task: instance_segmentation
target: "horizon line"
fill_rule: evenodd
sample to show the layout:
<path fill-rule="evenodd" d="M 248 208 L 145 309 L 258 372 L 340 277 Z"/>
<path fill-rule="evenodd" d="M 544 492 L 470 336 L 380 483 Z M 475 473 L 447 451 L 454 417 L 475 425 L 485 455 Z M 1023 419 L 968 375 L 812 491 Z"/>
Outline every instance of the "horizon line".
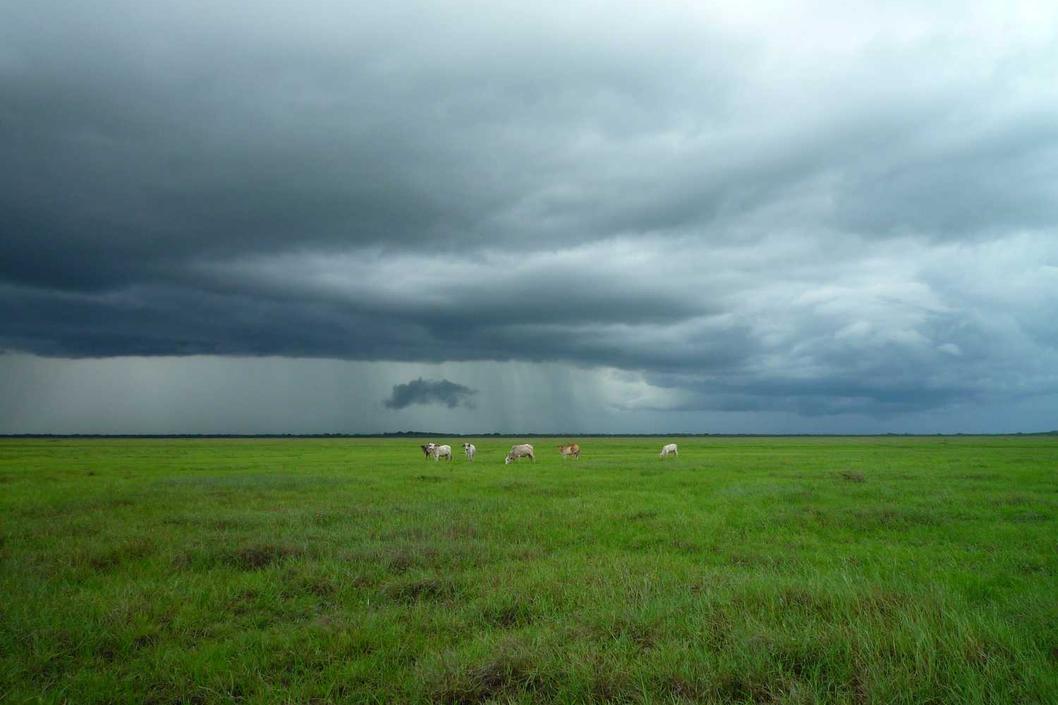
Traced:
<path fill-rule="evenodd" d="M 494 437 L 499 438 L 586 438 L 597 437 L 660 438 L 703 437 L 726 438 L 865 438 L 892 437 L 995 437 L 1018 436 L 1058 436 L 1058 429 L 1046 431 L 1018 431 L 987 433 L 954 432 L 946 433 L 910 433 L 890 432 L 868 433 L 538 433 L 455 433 L 412 431 L 373 433 L 6 433 L 0 434 L 0 439 L 172 439 L 275 438 L 414 438 L 437 437 L 472 438 Z"/>

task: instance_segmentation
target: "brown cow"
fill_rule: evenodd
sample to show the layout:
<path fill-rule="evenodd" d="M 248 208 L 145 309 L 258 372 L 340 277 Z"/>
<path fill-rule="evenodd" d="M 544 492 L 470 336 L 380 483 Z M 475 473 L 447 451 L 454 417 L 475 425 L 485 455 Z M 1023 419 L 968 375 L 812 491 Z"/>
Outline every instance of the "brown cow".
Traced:
<path fill-rule="evenodd" d="M 571 444 L 567 445 L 561 445 L 557 446 L 564 460 L 568 457 L 572 456 L 576 459 L 579 459 L 581 449 L 578 444 Z"/>

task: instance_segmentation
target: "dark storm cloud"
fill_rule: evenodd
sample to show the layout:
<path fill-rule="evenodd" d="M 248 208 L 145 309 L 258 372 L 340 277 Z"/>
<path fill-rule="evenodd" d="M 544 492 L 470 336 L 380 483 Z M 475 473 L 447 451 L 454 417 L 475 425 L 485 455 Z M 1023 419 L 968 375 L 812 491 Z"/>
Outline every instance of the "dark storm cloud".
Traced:
<path fill-rule="evenodd" d="M 390 398 L 384 402 L 386 407 L 392 409 L 403 409 L 412 405 L 442 404 L 450 409 L 459 406 L 473 407 L 473 397 L 478 391 L 446 379 L 436 380 L 426 380 L 419 378 L 406 383 L 394 385 Z"/>
<path fill-rule="evenodd" d="M 662 389 L 685 392 L 667 408 L 789 409 L 801 413 L 897 413 L 1057 388 L 1052 312 L 1058 303 L 1058 93 L 1049 69 L 1058 55 L 1047 17 L 1013 22 L 998 2 L 951 8 L 815 7 L 792 12 L 749 4 L 739 11 L 674 4 L 617 8 L 604 17 L 588 9 L 430 3 L 351 4 L 189 3 L 171 7 L 110 1 L 88 5 L 26 3 L 3 10 L 0 31 L 0 348 L 63 357 L 134 355 L 269 355 L 420 362 L 518 360 L 637 370 Z"/>

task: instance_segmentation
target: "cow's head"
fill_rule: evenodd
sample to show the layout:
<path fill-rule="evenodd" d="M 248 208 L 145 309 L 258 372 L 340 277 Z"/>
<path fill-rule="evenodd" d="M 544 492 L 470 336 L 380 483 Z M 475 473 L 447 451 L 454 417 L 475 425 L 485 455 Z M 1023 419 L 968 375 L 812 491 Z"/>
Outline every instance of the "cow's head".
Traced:
<path fill-rule="evenodd" d="M 514 459 L 512 454 L 508 453 L 505 458 L 505 465 L 510 464 L 513 460 Z"/>
<path fill-rule="evenodd" d="M 466 442 L 464 442 L 463 445 L 464 450 L 469 450 L 471 444 Z"/>
<path fill-rule="evenodd" d="M 437 444 L 430 442 L 432 443 L 425 444 L 420 446 L 425 456 L 430 456 L 434 450 Z"/>

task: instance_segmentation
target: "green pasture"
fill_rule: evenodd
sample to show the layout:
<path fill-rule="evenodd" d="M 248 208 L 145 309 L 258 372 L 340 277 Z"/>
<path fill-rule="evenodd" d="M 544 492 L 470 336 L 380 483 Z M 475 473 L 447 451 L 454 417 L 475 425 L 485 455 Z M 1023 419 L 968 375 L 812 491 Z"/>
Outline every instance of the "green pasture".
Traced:
<path fill-rule="evenodd" d="M 1058 703 L 1058 436 L 997 438 L 681 438 L 679 459 L 658 459 L 662 439 L 580 439 L 582 460 L 561 460 L 552 439 L 532 439 L 539 460 L 504 466 L 503 455 L 515 439 L 479 438 L 477 462 L 466 463 L 458 439 L 446 439 L 457 455 L 452 464 L 424 459 L 415 440 L 289 439 L 157 440 L 0 440 L 0 703 L 850 703 Z"/>

